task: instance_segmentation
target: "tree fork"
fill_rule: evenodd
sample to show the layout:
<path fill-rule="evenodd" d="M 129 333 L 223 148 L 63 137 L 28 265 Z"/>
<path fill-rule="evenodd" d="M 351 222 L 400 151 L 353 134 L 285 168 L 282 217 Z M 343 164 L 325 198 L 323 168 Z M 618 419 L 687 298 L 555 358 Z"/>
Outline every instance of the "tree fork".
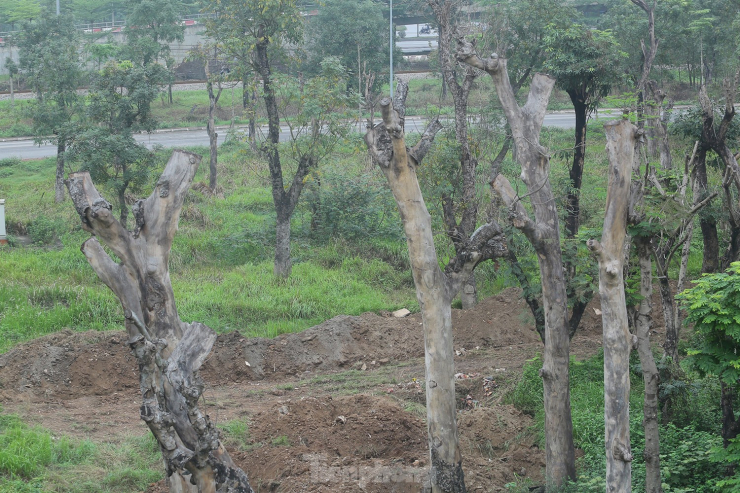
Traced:
<path fill-rule="evenodd" d="M 159 443 L 166 467 L 170 490 L 174 492 L 253 493 L 246 474 L 235 465 L 219 440 L 218 430 L 197 405 L 205 386 L 199 375 L 199 369 L 209 354 L 217 336 L 208 326 L 197 322 L 183 323 L 178 316 L 168 269 L 168 260 L 184 199 L 202 157 L 183 151 L 175 150 L 152 193 L 146 200 L 138 200 L 133 208 L 136 224 L 134 231 L 129 231 L 113 216 L 110 204 L 99 194 L 87 172 L 72 173 L 66 183 L 73 203 L 82 221 L 82 228 L 94 235 L 83 243 L 81 250 L 99 277 L 117 296 L 122 305 L 130 346 L 139 366 L 142 397 L 141 416 Z M 110 248 L 120 262 L 116 262 L 103 248 L 101 242 Z"/>
<path fill-rule="evenodd" d="M 478 228 L 442 272 L 440 268 L 433 240 L 431 219 L 423 199 L 416 174 L 416 168 L 428 151 L 437 132 L 442 128 L 436 118 L 429 123 L 419 142 L 412 148 L 406 148 L 404 131 L 405 99 L 409 89 L 405 83 L 399 83 L 394 102 L 385 97 L 380 103 L 383 123 L 369 128 L 365 140 L 372 159 L 383 171 L 396 201 L 405 230 L 417 296 L 421 310 L 424 330 L 428 440 L 430 455 L 430 484 L 432 493 L 461 493 L 466 492 L 457 432 L 453 344 L 450 302 L 478 263 L 504 254 L 506 250 L 502 229 L 497 223 L 492 222 Z"/>
<path fill-rule="evenodd" d="M 545 331 L 542 375 L 544 387 L 546 450 L 546 475 L 547 487 L 558 487 L 569 480 L 575 480 L 575 450 L 573 441 L 569 378 L 569 332 L 567 298 L 558 225 L 559 218 L 549 180 L 549 153 L 538 141 L 548 101 L 555 82 L 551 76 L 538 73 L 533 77 L 526 105 L 519 107 L 506 68 L 506 59 L 493 55 L 485 60 L 478 56 L 472 43 L 460 37 L 458 41 L 457 57 L 462 62 L 487 72 L 493 80 L 497 94 L 512 132 L 512 137 L 516 152 L 516 159 L 522 170 L 521 176 L 527 187 L 535 217 L 531 218 L 508 180 L 501 173 L 494 177 L 491 185 L 509 209 L 510 220 L 514 226 L 522 231 L 537 253 L 542 285 L 545 320 Z"/>

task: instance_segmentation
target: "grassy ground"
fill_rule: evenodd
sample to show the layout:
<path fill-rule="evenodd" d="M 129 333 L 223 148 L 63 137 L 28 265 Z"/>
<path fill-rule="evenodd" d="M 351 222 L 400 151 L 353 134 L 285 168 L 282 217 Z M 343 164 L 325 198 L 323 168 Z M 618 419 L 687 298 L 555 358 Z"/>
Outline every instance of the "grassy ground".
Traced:
<path fill-rule="evenodd" d="M 55 436 L 43 428 L 26 425 L 14 415 L 0 414 L 0 493 L 33 493 L 42 492 L 87 493 L 100 492 L 111 493 L 141 491 L 151 483 L 161 478 L 161 457 L 157 443 L 151 435 L 130 438 L 116 444 L 94 443 L 90 441 L 73 441 L 63 436 Z"/>

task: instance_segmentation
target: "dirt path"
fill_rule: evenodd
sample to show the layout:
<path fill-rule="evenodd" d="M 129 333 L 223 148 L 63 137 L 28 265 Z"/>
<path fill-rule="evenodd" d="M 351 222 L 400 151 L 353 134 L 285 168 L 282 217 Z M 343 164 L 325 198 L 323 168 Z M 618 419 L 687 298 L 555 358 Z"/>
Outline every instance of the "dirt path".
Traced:
<path fill-rule="evenodd" d="M 418 491 L 427 461 L 424 385 L 423 339 L 419 314 L 401 319 L 368 313 L 358 317 L 339 316 L 298 334 L 283 335 L 275 339 L 246 339 L 236 332 L 220 335 L 202 374 L 209 387 L 204 395 L 209 416 L 219 424 L 239 419 L 248 423 L 248 434 L 230 445 L 236 460 L 263 491 L 297 492 Z M 531 322 L 531 315 L 513 288 L 481 302 L 474 310 L 453 312 L 455 336 L 459 425 L 469 491 L 504 491 L 504 485 L 519 476 L 541 481 L 545 457 L 527 430 L 532 420 L 512 407 L 501 403 L 503 395 L 516 384 L 524 364 L 542 349 Z M 140 401 L 136 363 L 129 351 L 124 332 L 75 332 L 67 330 L 18 346 L 0 357 L 0 402 L 6 410 L 58 433 L 98 441 L 112 442 L 148 432 L 137 414 Z M 593 302 L 573 343 L 572 352 L 578 359 L 596 354 L 601 344 L 600 320 Z M 166 491 L 163 481 L 151 487 L 150 492 Z"/>

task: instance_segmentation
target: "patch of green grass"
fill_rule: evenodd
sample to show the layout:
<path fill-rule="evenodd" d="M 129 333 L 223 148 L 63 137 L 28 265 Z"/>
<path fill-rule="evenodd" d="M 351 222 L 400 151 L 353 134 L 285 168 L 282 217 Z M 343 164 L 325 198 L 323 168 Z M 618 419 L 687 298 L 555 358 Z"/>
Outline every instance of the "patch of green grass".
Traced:
<path fill-rule="evenodd" d="M 272 439 L 271 442 L 272 446 L 284 446 L 288 447 L 292 445 L 291 444 L 289 439 L 286 435 L 282 435 Z"/>
<path fill-rule="evenodd" d="M 120 443 L 94 443 L 88 440 L 76 441 L 63 436 L 57 436 L 39 426 L 30 426 L 14 415 L 0 414 L 0 493 L 62 492 L 67 493 L 131 493 L 140 491 L 163 477 L 159 447 L 151 434 L 129 438 Z"/>
<path fill-rule="evenodd" d="M 84 462 L 90 456 L 95 453 L 95 445 L 87 441 L 76 444 L 65 438 L 52 436 L 49 432 L 38 427 L 31 427 L 22 422 L 17 416 L 0 414 L 0 475 L 10 479 L 32 479 L 42 475 L 45 469 L 53 465 L 62 466 Z"/>
<path fill-rule="evenodd" d="M 240 450 L 247 450 L 250 448 L 249 443 L 249 430 L 248 423 L 244 420 L 236 419 L 219 424 L 218 427 L 221 432 L 221 436 L 220 437 L 223 444 L 228 448 L 234 447 Z"/>

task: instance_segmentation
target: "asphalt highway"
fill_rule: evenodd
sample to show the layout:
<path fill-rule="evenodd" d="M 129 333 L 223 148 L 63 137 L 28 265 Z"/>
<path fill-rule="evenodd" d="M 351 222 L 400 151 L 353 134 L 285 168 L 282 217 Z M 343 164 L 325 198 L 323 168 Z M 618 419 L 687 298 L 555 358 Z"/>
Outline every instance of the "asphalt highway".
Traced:
<path fill-rule="evenodd" d="M 136 136 L 136 140 L 145 144 L 150 148 L 157 145 L 167 148 L 174 148 L 194 146 L 209 146 L 209 138 L 204 128 L 184 129 L 160 130 L 151 134 L 141 134 Z M 0 139 L 0 159 L 12 157 L 18 157 L 24 160 L 31 159 L 37 159 L 56 155 L 56 146 L 47 144 L 43 145 L 36 145 L 32 139 Z M 544 125 L 563 128 L 573 128 L 575 124 L 575 118 L 573 112 L 559 112 L 546 115 Z M 407 117 L 406 122 L 406 130 L 417 132 L 423 131 L 425 121 L 419 117 Z M 228 127 L 217 128 L 219 146 L 224 141 Z M 290 133 L 288 128 L 284 126 L 281 130 L 281 142 L 289 139 Z M 262 128 L 258 132 L 263 139 L 266 134 L 266 128 Z"/>

